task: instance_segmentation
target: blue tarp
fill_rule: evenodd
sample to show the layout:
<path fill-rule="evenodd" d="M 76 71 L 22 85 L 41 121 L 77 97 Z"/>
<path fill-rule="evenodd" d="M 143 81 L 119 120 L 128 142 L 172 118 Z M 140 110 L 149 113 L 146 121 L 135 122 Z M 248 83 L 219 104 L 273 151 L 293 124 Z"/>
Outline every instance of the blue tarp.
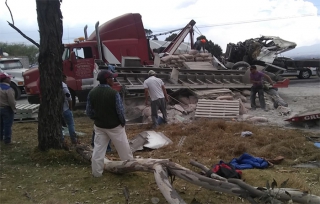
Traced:
<path fill-rule="evenodd" d="M 237 169 L 242 169 L 240 170 L 246 169 L 250 169 L 257 168 L 261 169 L 269 167 L 268 166 L 268 162 L 264 159 L 258 157 L 254 157 L 251 155 L 247 153 L 243 153 L 239 158 L 235 158 L 231 160 L 230 164 L 231 164 Z"/>

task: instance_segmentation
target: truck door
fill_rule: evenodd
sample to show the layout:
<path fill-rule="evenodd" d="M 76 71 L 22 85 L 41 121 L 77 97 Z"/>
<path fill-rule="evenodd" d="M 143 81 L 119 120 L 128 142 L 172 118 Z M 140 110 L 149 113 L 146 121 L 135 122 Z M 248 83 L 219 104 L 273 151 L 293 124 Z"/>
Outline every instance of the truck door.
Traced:
<path fill-rule="evenodd" d="M 94 60 L 93 56 L 92 49 L 91 47 L 77 47 L 73 48 L 70 54 L 70 57 L 75 59 L 71 59 L 72 66 L 72 70 L 70 73 L 70 77 L 74 78 L 76 82 L 76 91 L 84 89 L 83 88 L 83 86 L 91 83 L 91 80 L 93 83 L 93 78 Z"/>

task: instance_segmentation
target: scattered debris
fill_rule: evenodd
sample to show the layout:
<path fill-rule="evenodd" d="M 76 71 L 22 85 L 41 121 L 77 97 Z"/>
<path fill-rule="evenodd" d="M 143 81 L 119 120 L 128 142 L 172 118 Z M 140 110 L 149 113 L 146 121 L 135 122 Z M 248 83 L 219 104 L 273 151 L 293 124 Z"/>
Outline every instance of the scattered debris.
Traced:
<path fill-rule="evenodd" d="M 183 147 L 181 146 L 183 145 L 186 138 L 186 136 L 182 136 L 180 140 L 179 141 L 177 146 L 179 147 Z"/>
<path fill-rule="evenodd" d="M 64 136 L 70 136 L 69 133 L 68 127 L 62 127 L 62 132 Z M 82 132 L 76 132 L 78 131 L 75 132 L 77 136 L 85 136 L 86 134 Z"/>
<path fill-rule="evenodd" d="M 175 107 L 174 108 L 184 114 L 188 114 L 187 113 L 184 108 L 177 104 L 173 106 Z"/>
<path fill-rule="evenodd" d="M 145 131 L 141 133 L 140 133 L 133 138 L 134 139 L 129 140 L 129 144 L 132 152 L 134 152 L 138 150 L 143 150 L 143 146 L 144 147 L 152 149 L 158 149 L 165 146 L 174 143 L 162 133 L 161 132 L 149 131 Z"/>
<path fill-rule="evenodd" d="M 297 168 L 320 168 L 320 161 L 309 161 L 308 163 L 304 163 L 295 165 L 292 167 Z"/>
<path fill-rule="evenodd" d="M 244 131 L 242 132 L 241 133 L 241 137 L 245 137 L 253 135 L 253 133 L 249 131 Z"/>
<path fill-rule="evenodd" d="M 265 117 L 257 117 L 255 116 L 250 118 L 247 120 L 254 122 L 268 122 L 268 119 Z"/>
<path fill-rule="evenodd" d="M 277 111 L 278 109 L 279 115 L 284 116 L 286 116 L 290 114 L 291 113 L 291 109 L 287 107 L 281 106 L 282 105 L 278 106 Z"/>

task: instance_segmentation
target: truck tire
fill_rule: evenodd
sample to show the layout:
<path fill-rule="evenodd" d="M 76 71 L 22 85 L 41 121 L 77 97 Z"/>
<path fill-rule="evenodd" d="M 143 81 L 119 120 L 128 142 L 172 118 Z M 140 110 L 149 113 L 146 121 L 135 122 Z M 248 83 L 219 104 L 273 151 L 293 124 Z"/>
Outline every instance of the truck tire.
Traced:
<path fill-rule="evenodd" d="M 232 70 L 247 70 L 250 65 L 251 64 L 247 64 L 249 63 L 242 61 L 238 61 L 240 62 L 235 63 L 232 68 Z"/>
<path fill-rule="evenodd" d="M 15 94 L 15 99 L 18 100 L 21 96 L 21 91 L 19 87 L 13 83 L 11 81 L 10 85 L 13 90 L 14 90 Z"/>
<path fill-rule="evenodd" d="M 318 66 L 316 69 L 316 73 L 319 78 L 320 76 L 320 68 Z"/>
<path fill-rule="evenodd" d="M 28 99 L 27 97 L 29 104 L 40 104 L 40 99 L 38 95 L 36 96 L 28 96 Z"/>
<path fill-rule="evenodd" d="M 312 74 L 311 71 L 312 70 L 306 69 L 302 70 L 299 72 L 298 78 L 301 79 L 306 79 L 310 78 Z"/>

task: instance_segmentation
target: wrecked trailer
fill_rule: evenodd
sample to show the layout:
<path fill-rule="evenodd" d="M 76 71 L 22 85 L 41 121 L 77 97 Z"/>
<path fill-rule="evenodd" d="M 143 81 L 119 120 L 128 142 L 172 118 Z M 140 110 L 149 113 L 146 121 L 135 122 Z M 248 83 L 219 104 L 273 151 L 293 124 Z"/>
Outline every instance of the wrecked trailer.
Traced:
<path fill-rule="evenodd" d="M 246 69 L 250 65 L 258 65 L 265 66 L 265 71 L 280 75 L 286 72 L 290 72 L 299 71 L 298 78 L 309 78 L 312 74 L 310 69 L 307 67 L 316 67 L 316 73 L 320 78 L 320 59 L 316 59 L 296 60 L 284 57 L 278 57 L 278 55 L 287 51 L 294 49 L 297 45 L 296 43 L 284 40 L 278 37 L 274 36 L 262 36 L 259 38 L 255 38 L 246 40 L 243 42 L 238 42 L 237 44 L 231 43 L 228 44 L 223 62 L 225 66 L 229 69 L 237 70 Z"/>

